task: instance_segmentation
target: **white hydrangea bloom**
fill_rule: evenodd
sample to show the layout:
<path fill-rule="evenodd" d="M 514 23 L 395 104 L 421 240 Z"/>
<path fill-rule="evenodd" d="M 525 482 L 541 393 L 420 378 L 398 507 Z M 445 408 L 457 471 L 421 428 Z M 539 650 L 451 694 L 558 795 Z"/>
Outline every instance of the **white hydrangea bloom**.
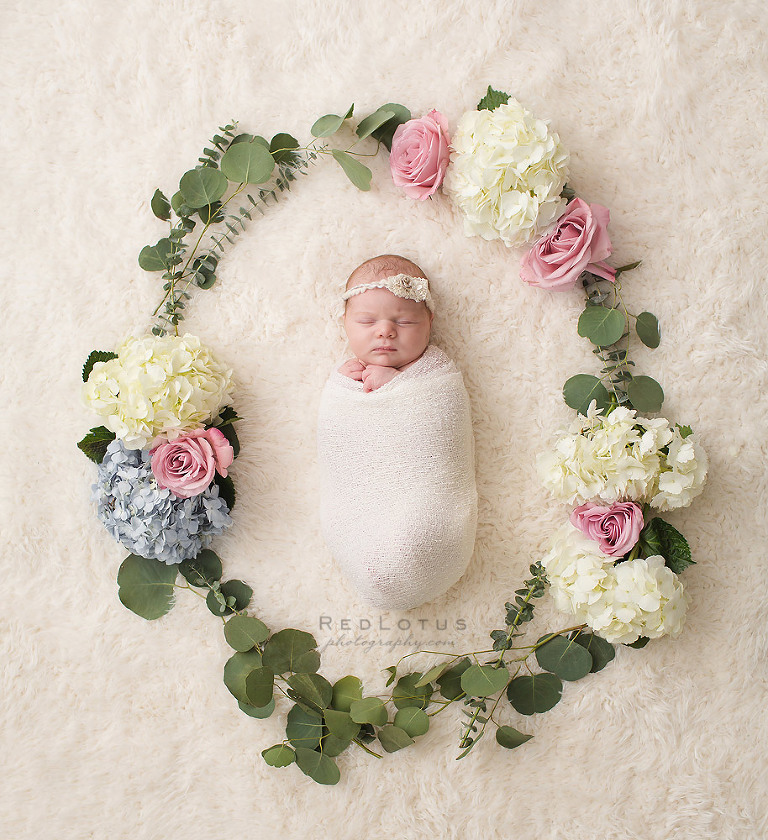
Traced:
<path fill-rule="evenodd" d="M 549 130 L 546 122 L 538 119 L 515 99 L 492 110 L 469 111 L 461 117 L 451 142 L 451 159 L 443 184 L 443 189 L 464 214 L 465 233 L 489 240 L 500 238 L 508 246 L 518 246 L 530 242 L 563 213 L 566 202 L 559 197 L 568 177 L 569 154 L 560 143 L 559 135 Z"/>
<path fill-rule="evenodd" d="M 706 480 L 708 465 L 706 453 L 694 434 L 683 437 L 679 429 L 675 428 L 665 457 L 663 461 L 657 483 L 657 491 L 650 500 L 651 506 L 662 511 L 666 511 L 686 506 L 701 493 Z"/>
<path fill-rule="evenodd" d="M 615 559 L 602 553 L 597 542 L 590 540 L 569 524 L 560 529 L 554 536 L 552 547 L 542 561 L 549 579 L 556 606 L 590 627 L 594 632 L 612 643 L 632 643 L 640 637 L 657 638 L 663 635 L 678 636 L 682 629 L 689 600 L 678 577 L 666 565 L 663 557 L 638 558 L 613 565 Z"/>
<path fill-rule="evenodd" d="M 103 423 L 130 449 L 145 448 L 157 435 L 165 434 L 170 440 L 191 429 L 200 427 L 215 416 L 224 405 L 231 400 L 231 371 L 220 366 L 196 336 L 188 335 L 181 336 L 129 338 L 117 349 L 118 357 L 105 362 L 97 362 L 83 387 L 83 400 L 90 408 L 105 418 Z"/>

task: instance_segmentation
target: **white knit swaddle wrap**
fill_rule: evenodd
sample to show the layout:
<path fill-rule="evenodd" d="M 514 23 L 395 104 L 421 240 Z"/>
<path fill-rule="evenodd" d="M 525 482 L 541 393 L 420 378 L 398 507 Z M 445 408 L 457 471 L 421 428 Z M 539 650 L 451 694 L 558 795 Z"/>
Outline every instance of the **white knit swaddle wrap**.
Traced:
<path fill-rule="evenodd" d="M 338 564 L 367 602 L 382 609 L 409 609 L 440 596 L 463 575 L 473 551 L 477 520 L 477 497 L 474 468 L 474 449 L 469 402 L 460 372 L 442 351 L 431 344 L 417 362 L 379 389 L 364 394 L 363 384 L 333 371 L 327 382 L 320 401 L 318 425 L 318 448 L 321 473 L 321 517 L 324 538 Z"/>

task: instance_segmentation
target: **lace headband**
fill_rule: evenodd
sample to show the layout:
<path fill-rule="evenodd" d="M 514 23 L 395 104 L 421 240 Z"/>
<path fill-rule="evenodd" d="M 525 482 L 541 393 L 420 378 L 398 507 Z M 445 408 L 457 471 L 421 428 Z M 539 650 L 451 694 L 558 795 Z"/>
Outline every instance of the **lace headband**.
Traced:
<path fill-rule="evenodd" d="M 345 301 L 354 296 L 362 293 L 370 289 L 385 288 L 398 297 L 424 302 L 430 311 L 434 313 L 434 302 L 430 293 L 428 282 L 425 278 L 411 276 L 404 274 L 398 274 L 371 283 L 361 284 L 354 286 L 343 293 L 341 300 Z"/>

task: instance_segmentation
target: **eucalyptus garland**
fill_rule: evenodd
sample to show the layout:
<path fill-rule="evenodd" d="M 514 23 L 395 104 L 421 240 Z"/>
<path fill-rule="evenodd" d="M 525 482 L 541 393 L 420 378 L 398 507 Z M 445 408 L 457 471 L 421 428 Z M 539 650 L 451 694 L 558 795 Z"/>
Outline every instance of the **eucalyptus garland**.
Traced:
<path fill-rule="evenodd" d="M 435 112 L 417 121 L 403 105 L 388 103 L 359 121 L 352 146 L 329 146 L 329 140 L 353 118 L 354 105 L 341 115 L 324 115 L 311 126 L 312 141 L 304 146 L 286 132 L 267 138 L 239 132 L 235 121 L 219 128 L 169 200 L 158 188 L 151 200 L 152 213 L 170 226 L 166 236 L 140 250 L 139 266 L 160 278 L 163 296 L 153 313 L 152 337 L 128 340 L 117 351 L 93 351 L 82 370 L 87 403 L 108 418 L 105 425 L 93 428 L 78 445 L 99 467 L 94 493 L 103 522 L 131 552 L 118 571 L 119 600 L 130 610 L 151 621 L 171 610 L 178 590 L 188 589 L 204 597 L 208 608 L 222 623 L 224 636 L 233 653 L 224 666 L 223 680 L 242 712 L 254 718 L 270 718 L 278 701 L 289 704 L 284 740 L 261 751 L 265 763 L 278 768 L 293 764 L 319 784 L 336 784 L 340 778 L 338 756 L 355 747 L 376 758 L 409 747 L 428 732 L 432 719 L 452 706 L 459 710 L 458 760 L 466 756 L 491 727 L 499 746 L 514 750 L 533 736 L 497 720 L 496 710 L 505 700 L 522 717 L 548 711 L 560 701 L 566 683 L 602 670 L 615 657 L 615 646 L 599 633 L 571 594 L 556 552 L 530 566 L 530 575 L 499 612 L 499 627 L 490 631 L 489 647 L 446 657 L 428 670 L 411 670 L 406 660 L 435 652 L 411 652 L 386 668 L 386 692 L 369 692 L 357 676 L 347 675 L 333 681 L 322 675 L 317 639 L 298 628 L 272 629 L 249 611 L 254 590 L 244 581 L 224 579 L 223 562 L 209 546 L 213 536 L 230 525 L 237 495 L 226 469 L 240 451 L 229 377 L 193 336 L 178 334 L 194 288 L 205 290 L 215 285 L 220 258 L 249 225 L 323 157 L 331 157 L 359 190 L 370 190 L 371 171 L 359 158 L 376 154 L 382 145 L 391 153 L 393 177 L 408 180 L 415 198 L 433 197 L 448 167 L 451 196 L 465 212 L 468 226 L 491 225 L 508 245 L 539 235 L 535 216 L 510 223 L 472 217 L 473 185 L 461 177 L 462 122 L 453 142 L 449 168 L 445 118 Z M 564 401 L 589 422 L 577 433 L 593 441 L 603 418 L 622 411 L 630 434 L 642 435 L 646 427 L 636 413 L 660 410 L 664 392 L 655 380 L 635 374 L 627 352 L 633 334 L 651 349 L 660 344 L 659 324 L 651 313 L 630 314 L 622 298 L 621 277 L 639 262 L 611 270 L 593 247 L 594 262 L 574 271 L 586 297 L 577 332 L 591 342 L 601 365 L 600 375 L 578 374 L 568 379 L 563 389 Z M 465 116 L 475 127 L 490 119 L 516 120 L 538 138 L 545 136 L 554 185 L 537 210 L 558 220 L 575 194 L 563 181 L 568 161 L 555 134 L 542 135 L 541 125 L 506 94 L 490 88 L 475 112 Z M 659 517 L 647 519 L 652 501 L 649 494 L 642 531 L 622 557 L 601 555 L 602 569 L 659 558 L 678 572 L 693 561 L 683 536 Z M 522 626 L 533 618 L 536 602 L 548 591 L 550 567 L 560 583 L 557 596 L 580 620 L 524 644 Z M 407 131 L 421 132 L 442 161 L 434 173 L 414 172 L 414 161 L 398 156 L 392 145 Z M 672 463 L 670 431 L 654 451 L 659 474 L 679 478 L 682 469 Z M 135 393 L 130 404 L 141 403 L 134 413 L 125 408 L 126 394 L 149 372 L 157 378 L 155 391 Z M 201 384 L 196 392 L 215 395 L 204 406 L 178 398 L 190 377 Z M 175 468 L 193 462 L 196 485 L 173 484 Z M 636 631 L 647 626 L 636 619 L 630 647 L 642 647 L 649 639 Z M 686 484 L 688 496 L 695 495 L 704 478 Z M 622 453 L 636 450 L 634 437 Z M 691 429 L 678 427 L 683 442 Z"/>

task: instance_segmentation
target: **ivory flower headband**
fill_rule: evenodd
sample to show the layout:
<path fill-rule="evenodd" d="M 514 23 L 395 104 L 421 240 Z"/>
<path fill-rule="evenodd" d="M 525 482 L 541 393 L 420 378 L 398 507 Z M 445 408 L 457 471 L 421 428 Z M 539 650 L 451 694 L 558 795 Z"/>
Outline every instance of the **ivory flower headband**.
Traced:
<path fill-rule="evenodd" d="M 378 280 L 374 282 L 356 285 L 345 291 L 342 296 L 342 300 L 345 301 L 354 296 L 375 288 L 385 288 L 399 297 L 416 301 L 424 302 L 430 311 L 434 313 L 434 302 L 430 293 L 428 282 L 426 278 L 412 276 L 401 273 Z"/>

